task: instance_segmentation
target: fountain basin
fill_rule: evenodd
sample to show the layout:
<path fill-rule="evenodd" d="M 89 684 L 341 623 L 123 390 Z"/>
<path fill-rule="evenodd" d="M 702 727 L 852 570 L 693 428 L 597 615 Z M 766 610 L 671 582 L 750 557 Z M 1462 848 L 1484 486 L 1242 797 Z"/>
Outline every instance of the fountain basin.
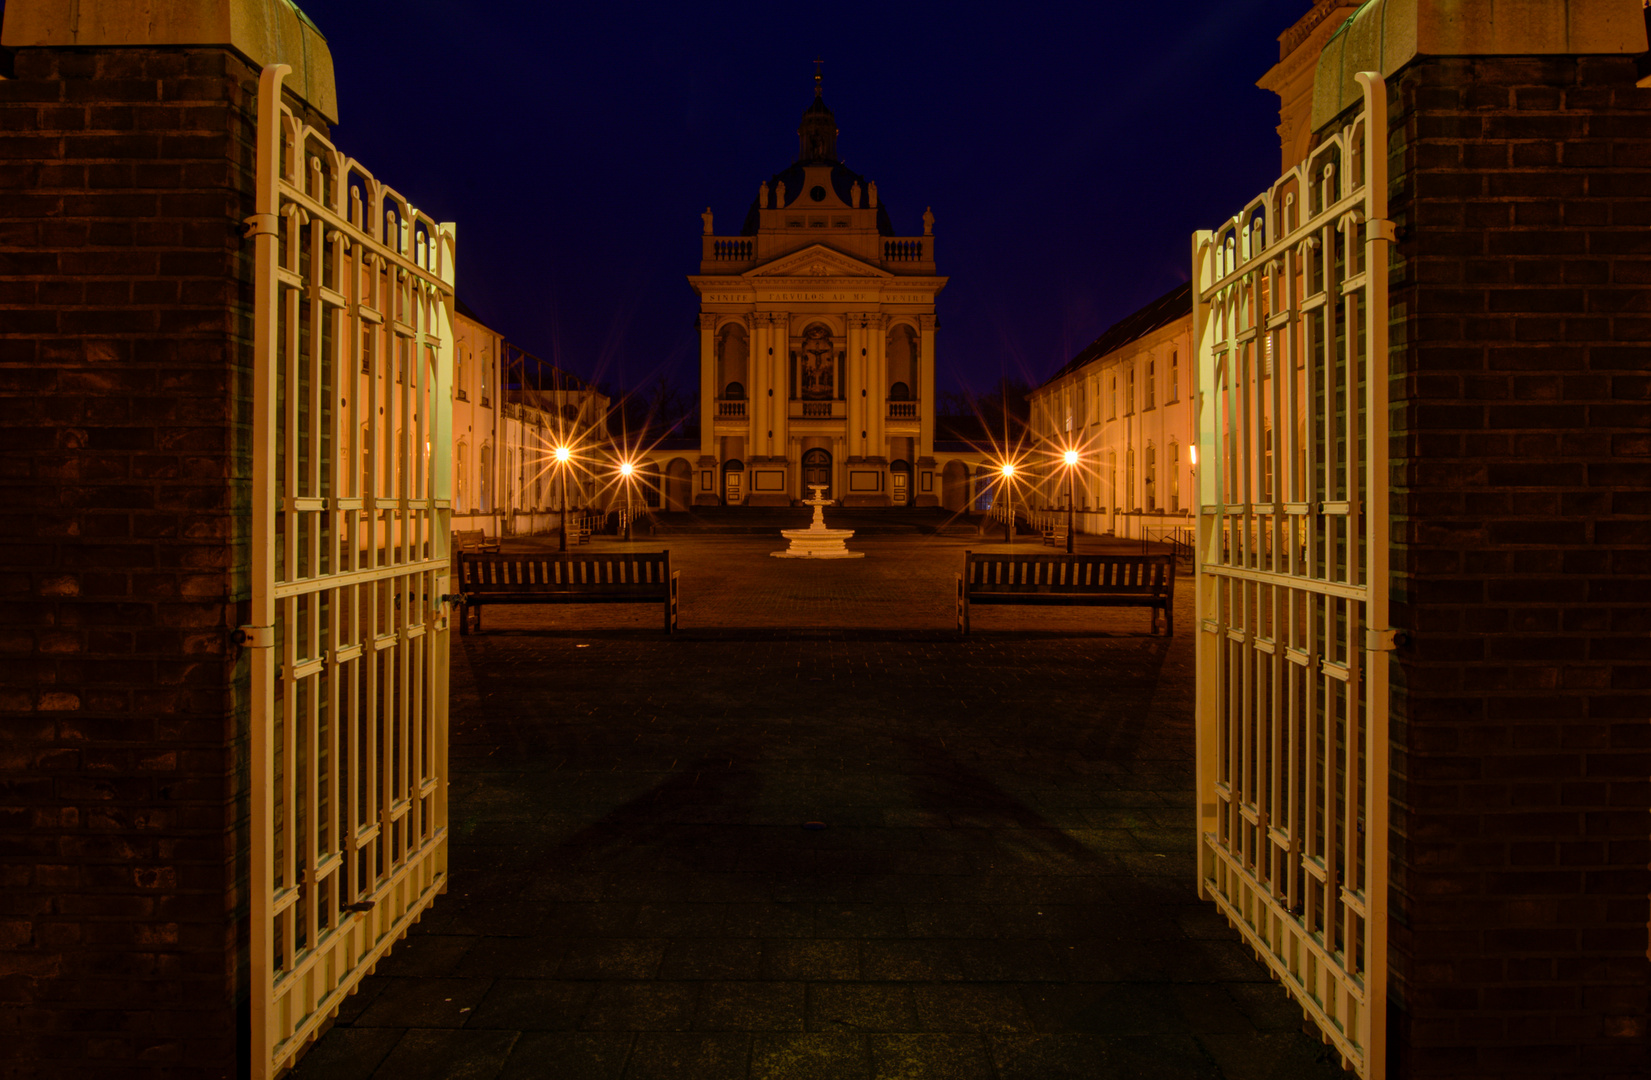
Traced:
<path fill-rule="evenodd" d="M 772 552 L 772 557 L 785 558 L 836 559 L 863 558 L 865 553 L 861 551 L 852 551 L 846 548 L 845 542 L 854 535 L 854 530 L 834 529 L 813 527 L 805 529 L 781 530 L 781 535 L 789 541 L 788 550 Z"/>

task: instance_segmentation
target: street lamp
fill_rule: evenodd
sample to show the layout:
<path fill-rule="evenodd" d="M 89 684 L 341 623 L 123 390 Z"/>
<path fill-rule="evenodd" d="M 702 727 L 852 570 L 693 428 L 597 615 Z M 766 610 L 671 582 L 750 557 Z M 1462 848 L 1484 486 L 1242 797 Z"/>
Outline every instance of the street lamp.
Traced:
<path fill-rule="evenodd" d="M 628 543 L 632 540 L 631 507 L 631 479 L 634 469 L 633 464 L 629 461 L 625 461 L 620 464 L 620 473 L 624 481 L 625 499 L 625 539 Z"/>
<path fill-rule="evenodd" d="M 1074 552 L 1074 516 L 1075 512 L 1074 479 L 1075 467 L 1079 458 L 1078 452 L 1073 449 L 1067 449 L 1063 455 L 1068 477 L 1068 526 L 1066 542 L 1066 548 L 1068 555 Z"/>
<path fill-rule="evenodd" d="M 1013 463 L 1005 462 L 1000 469 L 1004 488 L 1006 508 L 1006 543 L 1012 544 L 1014 528 L 1014 518 L 1012 504 L 1012 479 L 1015 471 Z"/>
<path fill-rule="evenodd" d="M 569 524 L 567 489 L 567 466 L 571 457 L 571 451 L 566 445 L 555 447 L 554 455 L 560 475 L 561 497 L 561 531 L 559 548 L 561 552 L 566 552 L 568 548 L 567 543 Z"/>

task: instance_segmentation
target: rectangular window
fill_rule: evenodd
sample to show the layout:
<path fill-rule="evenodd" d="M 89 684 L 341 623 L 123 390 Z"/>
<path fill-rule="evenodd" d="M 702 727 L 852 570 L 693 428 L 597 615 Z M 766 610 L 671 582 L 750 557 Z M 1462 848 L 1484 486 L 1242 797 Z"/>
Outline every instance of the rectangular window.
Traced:
<path fill-rule="evenodd" d="M 1172 349 L 1169 356 L 1166 402 L 1177 402 L 1179 398 L 1178 351 Z"/>
<path fill-rule="evenodd" d="M 1146 367 L 1143 390 L 1144 396 L 1143 409 L 1155 409 L 1155 360 L 1148 359 Z"/>
<path fill-rule="evenodd" d="M 1133 365 L 1127 368 L 1124 407 L 1125 416 L 1134 412 L 1135 392 L 1135 371 Z"/>

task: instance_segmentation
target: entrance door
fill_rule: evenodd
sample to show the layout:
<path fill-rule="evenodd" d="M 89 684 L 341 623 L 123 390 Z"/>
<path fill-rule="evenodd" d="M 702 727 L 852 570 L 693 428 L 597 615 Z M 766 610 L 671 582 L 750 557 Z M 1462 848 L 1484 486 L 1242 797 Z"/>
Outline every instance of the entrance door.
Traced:
<path fill-rule="evenodd" d="M 453 234 L 388 190 L 280 103 L 283 65 L 263 69 L 258 104 L 252 464 L 250 622 L 239 630 L 249 656 L 249 881 L 252 1080 L 279 1075 L 381 958 L 447 887 L 449 500 L 452 492 Z"/>
<path fill-rule="evenodd" d="M 743 463 L 738 461 L 729 461 L 724 464 L 724 492 L 725 502 L 729 505 L 738 505 L 743 499 Z"/>
<path fill-rule="evenodd" d="M 813 498 L 813 485 L 823 486 L 823 497 L 828 499 L 832 498 L 831 487 L 832 462 L 830 453 L 823 449 L 811 449 L 802 455 L 802 497 Z"/>
<path fill-rule="evenodd" d="M 897 461 L 891 464 L 891 503 L 896 506 L 907 506 L 909 499 L 911 475 L 911 469 L 909 464 L 903 461 Z"/>

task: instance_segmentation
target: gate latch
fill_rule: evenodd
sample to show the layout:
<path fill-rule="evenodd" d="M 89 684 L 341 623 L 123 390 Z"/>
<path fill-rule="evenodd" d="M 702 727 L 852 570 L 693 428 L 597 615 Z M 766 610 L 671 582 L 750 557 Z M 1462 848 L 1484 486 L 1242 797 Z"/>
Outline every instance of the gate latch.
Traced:
<path fill-rule="evenodd" d="M 1392 651 L 1399 647 L 1408 643 L 1408 635 L 1401 631 L 1390 629 L 1374 629 L 1366 628 L 1366 636 L 1365 649 L 1372 652 Z"/>
<path fill-rule="evenodd" d="M 231 632 L 230 640 L 234 645 L 256 648 L 264 648 L 273 647 L 275 641 L 274 626 L 260 626 L 244 625 Z"/>

